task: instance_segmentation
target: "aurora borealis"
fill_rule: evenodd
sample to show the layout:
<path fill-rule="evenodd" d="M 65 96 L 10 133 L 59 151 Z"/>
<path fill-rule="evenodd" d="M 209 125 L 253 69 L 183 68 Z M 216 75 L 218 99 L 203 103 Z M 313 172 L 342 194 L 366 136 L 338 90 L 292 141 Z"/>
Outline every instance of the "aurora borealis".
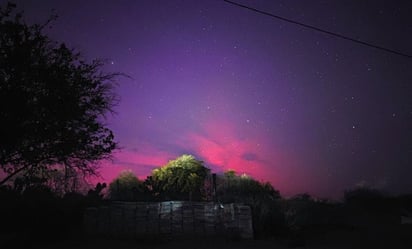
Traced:
<path fill-rule="evenodd" d="M 412 192 L 412 59 L 343 40 L 243 9 L 218 0 L 196 1 L 185 0 L 179 1 L 66 1 L 62 0 L 26 1 L 16 1 L 19 8 L 24 9 L 28 22 L 43 22 L 54 8 L 59 17 L 46 32 L 54 39 L 63 42 L 79 51 L 87 58 L 107 58 L 106 70 L 128 74 L 130 78 L 120 77 L 117 91 L 121 99 L 114 115 L 109 115 L 107 121 L 122 149 L 115 153 L 114 162 L 102 162 L 102 178 L 108 182 L 123 169 L 130 169 L 143 178 L 153 169 L 182 154 L 193 154 L 215 172 L 231 169 L 248 174 L 260 180 L 269 181 L 286 196 L 306 192 L 321 197 L 339 197 L 343 190 L 360 185 L 366 185 L 394 193 Z M 382 46 L 412 54 L 412 28 L 411 6 L 405 1 L 339 1 L 245 1 L 237 0 L 243 4 L 295 20 Z"/>

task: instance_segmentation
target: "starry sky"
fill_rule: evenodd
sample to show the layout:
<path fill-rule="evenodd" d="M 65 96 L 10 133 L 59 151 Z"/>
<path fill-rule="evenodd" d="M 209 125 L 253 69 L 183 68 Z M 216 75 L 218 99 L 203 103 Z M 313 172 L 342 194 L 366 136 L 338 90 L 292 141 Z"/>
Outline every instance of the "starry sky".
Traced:
<path fill-rule="evenodd" d="M 107 61 L 105 71 L 126 73 L 130 78 L 119 78 L 118 94 L 121 100 L 116 109 L 117 115 L 109 115 L 106 121 L 115 134 L 121 149 L 115 153 L 113 162 L 102 162 L 102 180 L 111 181 L 121 170 L 132 169 L 140 178 L 150 174 L 151 170 L 184 153 L 193 154 L 215 172 L 222 172 L 229 169 L 248 174 L 259 180 L 268 181 L 285 196 L 306 192 L 318 197 L 341 198 L 343 190 L 357 186 L 371 186 L 394 194 L 412 192 L 412 59 L 351 42 L 231 5 L 221 0 L 207 0 L 203 1 L 179 0 L 116 1 L 50 0 L 35 1 L 18 0 L 18 7 L 24 10 L 27 23 L 44 22 L 53 10 L 59 17 L 46 32 L 55 40 L 63 42 L 81 52 L 86 59 L 101 58 Z M 357 1 L 237 0 L 237 2 L 277 15 L 412 55 L 412 5 L 406 1 Z"/>

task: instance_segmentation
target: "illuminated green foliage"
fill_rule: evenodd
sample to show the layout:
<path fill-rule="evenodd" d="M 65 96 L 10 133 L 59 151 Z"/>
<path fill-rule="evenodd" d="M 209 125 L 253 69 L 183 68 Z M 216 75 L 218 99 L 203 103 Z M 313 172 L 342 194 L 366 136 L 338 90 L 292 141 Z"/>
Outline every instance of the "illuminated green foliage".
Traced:
<path fill-rule="evenodd" d="M 164 198 L 193 199 L 191 198 L 200 199 L 206 176 L 209 174 L 210 170 L 203 165 L 203 162 L 198 160 L 191 155 L 183 155 L 175 159 L 170 161 L 164 166 L 153 170 L 152 175 L 147 181 L 150 186 L 156 195 L 160 195 Z"/>

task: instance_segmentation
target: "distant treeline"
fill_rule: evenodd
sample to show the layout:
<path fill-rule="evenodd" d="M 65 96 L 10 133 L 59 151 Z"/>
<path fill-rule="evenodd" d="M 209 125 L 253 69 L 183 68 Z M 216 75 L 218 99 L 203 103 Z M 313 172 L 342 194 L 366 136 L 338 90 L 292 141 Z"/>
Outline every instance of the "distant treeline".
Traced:
<path fill-rule="evenodd" d="M 19 181 L 15 181 L 15 185 L 0 186 L 0 213 L 4 214 L 1 219 L 0 233 L 10 244 L 38 241 L 47 241 L 60 238 L 81 231 L 84 210 L 88 207 L 104 205 L 113 200 L 132 201 L 156 201 L 175 200 L 198 201 L 213 201 L 219 203 L 242 203 L 251 207 L 253 220 L 253 227 L 255 238 L 276 237 L 290 238 L 298 244 L 303 240 L 304 234 L 312 229 L 343 229 L 348 230 L 380 224 L 400 224 L 401 216 L 410 216 L 412 212 L 412 195 L 394 196 L 389 196 L 377 190 L 368 188 L 358 188 L 345 191 L 343 200 L 338 202 L 325 199 L 319 200 L 307 194 L 300 194 L 290 198 L 282 198 L 279 192 L 268 183 L 262 183 L 246 175 L 238 175 L 232 170 L 220 175 L 213 176 L 208 168 L 204 167 L 202 162 L 197 160 L 193 156 L 184 155 L 155 170 L 144 181 L 140 180 L 130 171 L 123 172 L 108 185 L 100 183 L 86 193 L 53 191 L 53 187 L 44 182 L 32 183 L 24 185 Z"/>

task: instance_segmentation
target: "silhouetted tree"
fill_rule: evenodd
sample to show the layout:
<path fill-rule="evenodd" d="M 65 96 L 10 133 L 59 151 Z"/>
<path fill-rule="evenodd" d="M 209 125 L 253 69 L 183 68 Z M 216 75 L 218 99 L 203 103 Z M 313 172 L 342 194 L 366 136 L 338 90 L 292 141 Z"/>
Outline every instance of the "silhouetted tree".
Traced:
<path fill-rule="evenodd" d="M 254 203 L 265 200 L 275 200 L 280 198 L 280 194 L 270 183 L 260 182 L 245 174 L 237 175 L 235 171 L 231 170 L 224 172 L 224 174 L 218 178 L 218 185 L 217 189 L 218 199 L 223 202 L 235 202 Z"/>
<path fill-rule="evenodd" d="M 210 169 L 206 168 L 203 164 L 203 162 L 198 160 L 191 155 L 182 155 L 176 159 L 169 161 L 165 166 L 152 170 L 152 176 L 147 180 L 147 184 L 156 197 L 160 195 L 160 198 L 164 198 L 168 199 L 172 198 L 183 199 L 195 199 L 200 200 L 202 196 L 202 193 L 205 182 L 206 176 L 210 173 Z"/>
<path fill-rule="evenodd" d="M 289 229 L 296 231 L 302 229 L 303 226 L 314 223 L 313 219 L 314 219 L 312 211 L 313 207 L 315 204 L 315 200 L 307 193 L 301 193 L 303 194 L 298 194 L 289 199 L 285 201 L 285 205 L 284 206 L 287 225 Z"/>
<path fill-rule="evenodd" d="M 146 192 L 143 182 L 138 179 L 132 171 L 128 170 L 121 172 L 118 177 L 115 178 L 109 185 L 109 191 L 110 199 L 115 200 L 125 200 L 130 201 L 143 199 Z"/>
<path fill-rule="evenodd" d="M 94 189 L 90 189 L 87 194 L 88 205 L 95 206 L 100 204 L 100 203 L 103 199 L 104 195 L 103 190 L 107 187 L 106 183 L 99 183 L 101 182 L 97 183 Z"/>
<path fill-rule="evenodd" d="M 364 187 L 359 187 L 352 189 L 344 191 L 344 200 L 346 205 L 350 207 L 355 208 L 365 209 L 369 211 L 388 211 L 395 207 L 395 200 L 380 190 L 368 187 L 362 186 Z"/>
<path fill-rule="evenodd" d="M 28 25 L 23 21 L 21 13 L 16 13 L 15 5 L 9 4 L 0 8 L 0 118 L 1 122 L 0 137 L 0 167 L 4 172 L 0 185 L 5 183 L 14 176 L 20 173 L 26 176 L 35 176 L 48 179 L 52 171 L 57 168 L 62 168 L 64 172 L 85 175 L 95 174 L 98 166 L 95 162 L 109 157 L 111 153 L 116 147 L 112 131 L 105 126 L 104 119 L 106 112 L 111 112 L 116 100 L 113 90 L 114 78 L 119 74 L 108 74 L 101 71 L 103 63 L 97 59 L 89 63 L 82 59 L 80 54 L 68 48 L 62 43 L 56 43 L 43 33 L 44 28 L 53 18 L 43 25 Z"/>
<path fill-rule="evenodd" d="M 260 182 L 245 174 L 237 175 L 235 171 L 229 170 L 224 173 L 223 176 L 218 177 L 217 196 L 218 201 L 226 203 L 236 202 L 239 203 L 243 203 L 250 206 L 252 210 L 254 232 L 256 237 L 272 235 L 281 231 L 284 225 L 284 217 L 282 213 L 279 201 L 281 197 L 280 194 L 270 183 Z"/>
<path fill-rule="evenodd" d="M 58 168 L 60 169 L 55 169 L 49 172 L 48 172 L 45 184 L 51 188 L 55 193 L 61 196 L 68 192 L 76 192 L 86 194 L 89 189 L 93 186 L 83 176 L 78 174 L 76 170 L 72 168 Z"/>
<path fill-rule="evenodd" d="M 384 195 L 380 190 L 375 189 L 368 187 L 357 187 L 357 188 L 346 190 L 344 192 L 344 200 L 346 203 L 350 203 L 359 202 L 359 203 L 364 202 L 372 202 L 374 201 L 383 199 Z"/>

